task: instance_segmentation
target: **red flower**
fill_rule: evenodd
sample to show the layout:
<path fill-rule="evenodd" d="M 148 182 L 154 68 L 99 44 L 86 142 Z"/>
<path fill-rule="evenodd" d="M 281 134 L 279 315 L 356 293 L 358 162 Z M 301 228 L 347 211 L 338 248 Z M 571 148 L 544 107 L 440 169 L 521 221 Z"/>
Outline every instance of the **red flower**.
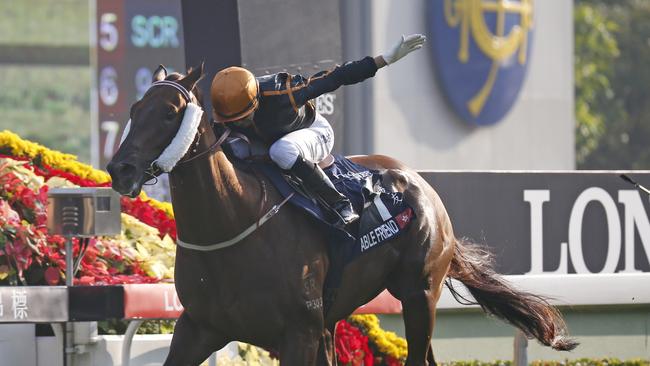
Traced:
<path fill-rule="evenodd" d="M 20 218 L 19 214 L 12 209 L 7 201 L 0 199 L 0 226 L 8 225 L 15 226 L 20 224 Z"/>
<path fill-rule="evenodd" d="M 175 240 L 176 238 L 176 231 L 175 220 L 167 215 L 165 212 L 152 206 L 147 203 L 142 201 L 139 197 L 134 199 L 122 197 L 122 211 L 151 226 L 156 227 L 159 231 L 161 237 L 167 234 Z M 54 177 L 60 177 L 82 187 L 109 187 L 111 182 L 102 183 L 98 183 L 88 179 L 81 178 L 73 174 L 60 170 L 56 169 L 45 164 L 35 165 L 37 164 L 28 165 L 31 163 L 28 159 L 4 155 L 0 155 L 0 159 L 3 157 L 26 162 L 25 166 L 31 167 L 34 173 L 47 179 Z M 47 191 L 45 191 L 45 196 L 41 200 L 45 205 L 47 201 Z M 22 182 L 18 179 L 16 179 L 19 186 Z"/>
<path fill-rule="evenodd" d="M 61 271 L 54 267 L 49 267 L 45 270 L 44 275 L 44 277 L 48 285 L 58 285 L 61 279 Z"/>
<path fill-rule="evenodd" d="M 6 273 L 18 273 L 19 278 L 23 283 L 28 276 L 24 276 L 23 272 L 31 270 L 33 266 L 39 270 L 44 269 L 43 278 L 46 283 L 52 285 L 60 283 L 66 270 L 65 255 L 65 238 L 58 235 L 49 235 L 45 226 L 47 219 L 47 185 L 32 191 L 17 175 L 0 167 L 0 259 L 6 262 Z M 102 285 L 126 283 L 148 283 L 159 282 L 156 278 L 148 277 L 142 268 L 140 263 L 135 260 L 132 253 L 123 250 L 119 244 L 111 240 L 102 238 L 92 238 L 89 243 L 75 279 L 75 284 L 86 285 Z M 155 208 L 138 198 L 134 200 L 122 199 L 126 212 L 146 223 L 159 229 L 161 236 L 168 234 L 175 238 L 175 221 L 163 211 Z M 62 177 L 78 185 L 86 187 L 107 186 L 111 183 L 100 184 L 42 164 L 40 166 L 20 158 L 8 157 L 15 160 L 26 161 L 24 166 L 47 179 L 54 176 Z M 80 250 L 79 240 L 74 239 L 72 245 L 75 256 L 79 256 Z"/>
<path fill-rule="evenodd" d="M 77 285 L 91 285 L 95 284 L 95 278 L 90 276 L 82 276 L 79 278 L 74 280 L 74 284 Z"/>
<path fill-rule="evenodd" d="M 363 333 L 356 327 L 344 320 L 342 320 L 337 324 L 335 332 L 336 333 L 335 342 L 336 351 L 339 362 L 344 365 L 361 366 L 370 366 L 374 365 L 374 357 L 368 345 L 368 337 L 363 335 Z"/>
<path fill-rule="evenodd" d="M 157 228 L 161 237 L 167 234 L 173 239 L 176 240 L 176 229 L 175 220 L 171 219 L 165 212 L 150 205 L 139 198 L 131 199 L 127 197 L 122 197 L 121 202 L 123 212 L 135 217 L 139 220 L 146 224 Z"/>

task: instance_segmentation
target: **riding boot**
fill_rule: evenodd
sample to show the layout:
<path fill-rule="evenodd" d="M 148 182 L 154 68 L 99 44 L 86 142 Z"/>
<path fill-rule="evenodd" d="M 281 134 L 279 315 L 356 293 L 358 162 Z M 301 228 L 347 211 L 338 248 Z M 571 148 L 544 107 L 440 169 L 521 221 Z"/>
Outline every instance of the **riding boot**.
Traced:
<path fill-rule="evenodd" d="M 338 221 L 334 226 L 344 227 L 358 219 L 359 217 L 354 211 L 349 199 L 336 190 L 333 184 L 327 176 L 317 164 L 310 162 L 299 156 L 294 165 L 290 168 L 290 172 L 300 179 L 308 191 L 318 196 L 338 217 Z"/>

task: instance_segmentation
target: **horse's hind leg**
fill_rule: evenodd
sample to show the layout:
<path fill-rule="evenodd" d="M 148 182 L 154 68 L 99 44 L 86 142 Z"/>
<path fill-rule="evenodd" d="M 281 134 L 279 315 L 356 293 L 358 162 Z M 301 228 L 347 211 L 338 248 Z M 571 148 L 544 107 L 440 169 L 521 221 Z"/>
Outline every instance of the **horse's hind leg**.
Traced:
<path fill-rule="evenodd" d="M 442 279 L 439 284 L 435 284 L 431 283 L 431 288 L 411 292 L 401 298 L 403 309 L 403 314 L 406 336 L 408 343 L 408 356 L 405 366 L 436 365 L 431 344 L 431 338 L 435 324 L 435 306 L 442 290 Z"/>
<path fill-rule="evenodd" d="M 202 362 L 209 357 L 211 353 L 224 347 L 229 342 L 224 338 L 219 337 L 214 333 L 200 326 L 189 318 L 189 317 L 184 311 L 176 324 L 168 356 L 163 366 L 197 366 Z"/>
<path fill-rule="evenodd" d="M 413 366 L 428 365 L 427 357 L 430 347 L 431 335 L 433 330 L 434 320 L 433 314 L 430 310 L 428 303 L 428 297 L 424 290 L 411 293 L 402 297 L 403 314 L 406 336 L 408 343 L 408 355 L 405 366 Z"/>
<path fill-rule="evenodd" d="M 437 365 L 433 352 L 432 346 L 430 344 L 429 347 L 427 354 L 427 361 L 429 364 L 430 365 Z"/>
<path fill-rule="evenodd" d="M 431 249 L 433 250 L 426 257 L 428 262 L 426 268 L 429 273 L 425 275 L 424 255 L 420 253 L 407 253 L 407 258 L 414 258 L 410 262 L 408 259 L 399 272 L 399 277 L 393 280 L 387 289 L 402 302 L 406 336 L 408 344 L 408 354 L 406 366 L 436 365 L 431 344 L 431 338 L 435 323 L 435 307 L 442 292 L 444 279 L 449 268 L 451 258 L 449 248 L 440 245 Z"/>

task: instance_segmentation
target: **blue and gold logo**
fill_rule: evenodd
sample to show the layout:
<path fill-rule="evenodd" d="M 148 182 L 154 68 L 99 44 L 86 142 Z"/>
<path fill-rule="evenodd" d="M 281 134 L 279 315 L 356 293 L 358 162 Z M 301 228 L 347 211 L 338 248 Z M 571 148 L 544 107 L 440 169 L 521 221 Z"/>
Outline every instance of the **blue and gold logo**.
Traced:
<path fill-rule="evenodd" d="M 433 39 L 432 46 L 440 80 L 453 107 L 464 120 L 477 125 L 491 125 L 501 120 L 513 105 L 522 86 L 524 80 L 532 46 L 533 12 L 533 0 L 430 0 L 430 20 Z"/>

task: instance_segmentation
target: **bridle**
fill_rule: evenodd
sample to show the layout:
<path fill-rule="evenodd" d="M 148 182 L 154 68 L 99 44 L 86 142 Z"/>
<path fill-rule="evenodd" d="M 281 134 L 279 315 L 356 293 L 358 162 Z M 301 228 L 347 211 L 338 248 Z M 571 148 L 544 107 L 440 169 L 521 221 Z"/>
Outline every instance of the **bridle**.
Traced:
<path fill-rule="evenodd" d="M 265 223 L 278 213 L 281 208 L 294 196 L 294 192 L 290 194 L 279 203 L 273 206 L 265 213 L 261 214 L 263 206 L 266 201 L 266 191 L 263 180 L 258 179 L 261 183 L 264 197 L 261 202 L 259 218 L 252 224 L 236 236 L 228 240 L 211 244 L 201 245 L 184 242 L 178 237 L 176 243 L 180 246 L 187 249 L 206 252 L 226 248 L 238 243 L 258 229 Z M 187 157 L 187 153 L 177 161 L 172 169 L 204 157 L 209 157 L 223 144 L 230 134 L 231 130 L 227 127 L 216 142 L 207 149 L 195 155 Z M 192 92 L 187 90 L 184 86 L 177 82 L 170 80 L 163 80 L 152 83 L 151 88 L 161 86 L 167 86 L 172 87 L 179 91 L 186 101 L 188 106 L 192 103 L 198 105 L 197 99 Z M 145 170 L 145 174 L 156 178 L 164 171 L 156 165 L 157 159 L 151 163 L 150 167 Z M 200 139 L 200 133 L 198 127 L 193 140 Z M 183 113 L 187 113 L 186 109 Z"/>
<path fill-rule="evenodd" d="M 180 93 L 186 102 L 185 110 L 190 103 L 192 103 L 200 106 L 197 98 L 192 92 L 176 81 L 170 80 L 161 80 L 152 83 L 151 88 L 159 86 L 168 86 L 173 88 L 180 92 Z M 175 164 L 175 167 L 182 165 L 205 156 L 209 156 L 226 140 L 230 133 L 230 129 L 226 129 L 223 134 L 218 139 L 218 140 L 207 149 L 189 157 L 187 153 Z M 150 166 L 143 172 L 148 176 L 155 180 L 153 183 L 145 183 L 143 184 L 150 185 L 156 184 L 158 176 L 164 172 L 157 164 L 157 159 L 151 162 Z M 197 145 L 201 135 L 199 130 L 197 129 L 194 140 Z M 191 145 L 195 145 L 194 141 Z"/>
<path fill-rule="evenodd" d="M 214 143 L 207 149 L 195 155 L 186 158 L 182 158 L 177 164 L 176 166 L 183 165 L 204 156 L 209 157 L 216 149 L 222 145 L 229 136 L 231 132 L 230 128 L 226 128 L 217 141 Z"/>

